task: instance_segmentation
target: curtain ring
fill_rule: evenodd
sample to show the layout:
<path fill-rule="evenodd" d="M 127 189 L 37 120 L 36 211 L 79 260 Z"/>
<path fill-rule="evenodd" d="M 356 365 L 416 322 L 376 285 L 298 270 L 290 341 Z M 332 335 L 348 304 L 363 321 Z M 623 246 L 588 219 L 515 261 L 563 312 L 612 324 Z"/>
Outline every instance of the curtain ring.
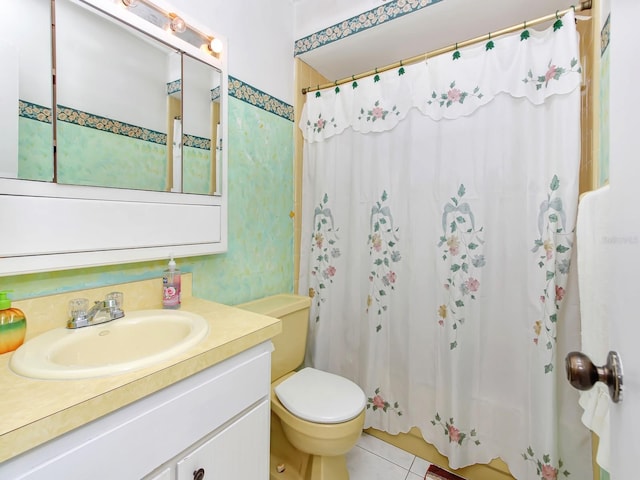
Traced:
<path fill-rule="evenodd" d="M 526 31 L 527 27 L 527 23 L 528 22 L 524 21 L 524 26 L 523 27 Z"/>
<path fill-rule="evenodd" d="M 403 60 L 400 60 L 400 65 L 402 68 L 403 64 Z"/>
<path fill-rule="evenodd" d="M 558 13 L 559 11 L 560 10 L 556 10 L 556 15 L 555 13 L 556 19 L 559 19 Z"/>

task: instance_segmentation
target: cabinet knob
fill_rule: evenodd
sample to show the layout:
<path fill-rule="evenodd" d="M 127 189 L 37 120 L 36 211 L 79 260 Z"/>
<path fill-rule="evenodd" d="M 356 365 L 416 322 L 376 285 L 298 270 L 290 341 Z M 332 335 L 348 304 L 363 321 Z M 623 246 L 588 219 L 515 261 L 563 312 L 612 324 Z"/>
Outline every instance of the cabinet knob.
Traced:
<path fill-rule="evenodd" d="M 193 472 L 193 476 L 194 480 L 203 480 L 205 476 L 205 470 L 202 468 L 199 469 Z"/>

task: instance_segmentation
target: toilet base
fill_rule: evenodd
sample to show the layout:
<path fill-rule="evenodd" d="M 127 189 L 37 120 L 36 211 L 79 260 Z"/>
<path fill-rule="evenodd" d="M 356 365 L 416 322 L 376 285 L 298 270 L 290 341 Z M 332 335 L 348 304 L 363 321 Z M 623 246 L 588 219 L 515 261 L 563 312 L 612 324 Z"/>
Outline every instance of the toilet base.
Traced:
<path fill-rule="evenodd" d="M 272 411 L 271 415 L 270 442 L 270 480 L 303 480 L 309 463 L 309 454 L 299 451 L 287 440 L 278 417 Z M 278 466 L 283 466 L 285 471 L 277 472 Z"/>
<path fill-rule="evenodd" d="M 270 473 L 269 480 L 304 480 L 303 475 L 291 465 L 282 462 L 282 459 L 272 454 L 270 461 Z M 277 472 L 277 465 L 285 465 L 285 470 L 281 472 Z"/>
<path fill-rule="evenodd" d="M 331 456 L 320 456 L 308 454 L 297 449 L 289 442 L 285 435 L 278 417 L 272 413 L 271 424 L 270 480 L 349 480 L 349 475 L 346 464 L 346 459 L 345 455 Z M 284 466 L 284 472 L 278 472 L 278 466 Z"/>
<path fill-rule="evenodd" d="M 271 455 L 270 476 L 270 480 L 349 480 L 349 474 L 347 469 L 345 456 L 331 457 L 320 457 L 308 455 L 310 462 L 304 462 L 308 464 L 304 475 L 293 467 L 293 465 L 288 465 L 284 463 L 277 456 Z M 285 470 L 281 472 L 277 471 L 277 465 L 285 465 Z"/>
<path fill-rule="evenodd" d="M 349 475 L 346 464 L 346 459 L 344 455 L 330 457 L 326 456 L 311 456 L 311 460 L 307 470 L 307 475 L 304 480 L 349 480 Z"/>

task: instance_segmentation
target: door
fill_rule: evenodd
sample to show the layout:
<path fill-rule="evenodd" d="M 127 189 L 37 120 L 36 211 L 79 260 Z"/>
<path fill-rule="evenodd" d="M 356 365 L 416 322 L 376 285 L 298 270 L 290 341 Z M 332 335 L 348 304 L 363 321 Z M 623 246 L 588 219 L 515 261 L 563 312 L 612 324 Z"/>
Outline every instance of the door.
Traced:
<path fill-rule="evenodd" d="M 640 188 L 640 123 L 638 114 L 640 110 L 640 56 L 638 52 L 638 20 L 640 16 L 640 2 L 636 0 L 611 0 L 610 135 L 610 180 L 612 228 L 610 234 L 604 239 L 611 263 L 612 278 L 606 279 L 604 287 L 610 292 L 609 312 L 610 334 L 610 347 L 619 353 L 622 361 L 624 378 L 622 403 L 610 405 L 611 435 L 611 480 L 632 480 L 640 477 L 638 461 L 640 450 L 640 307 Z"/>

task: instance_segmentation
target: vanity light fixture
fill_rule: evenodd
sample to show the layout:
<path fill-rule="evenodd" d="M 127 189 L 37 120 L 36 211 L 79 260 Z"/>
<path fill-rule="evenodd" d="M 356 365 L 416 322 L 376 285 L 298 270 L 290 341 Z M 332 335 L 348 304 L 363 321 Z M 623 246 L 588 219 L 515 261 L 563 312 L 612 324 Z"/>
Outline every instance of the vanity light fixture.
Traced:
<path fill-rule="evenodd" d="M 191 25 L 188 25 L 182 17 L 175 13 L 167 11 L 155 4 L 150 0 L 120 0 L 121 4 L 137 16 L 171 33 L 179 35 L 184 40 L 212 56 L 218 57 L 224 48 L 222 41 L 202 32 Z M 142 7 L 133 11 L 134 6 Z"/>
<path fill-rule="evenodd" d="M 181 33 L 185 32 L 186 28 L 186 22 L 180 17 L 174 13 L 170 13 L 169 16 L 170 20 L 169 29 L 175 33 Z"/>
<path fill-rule="evenodd" d="M 215 54 L 219 54 L 222 52 L 223 48 L 223 43 L 220 39 L 216 38 L 211 38 L 211 39 L 208 45 L 209 49 Z"/>

